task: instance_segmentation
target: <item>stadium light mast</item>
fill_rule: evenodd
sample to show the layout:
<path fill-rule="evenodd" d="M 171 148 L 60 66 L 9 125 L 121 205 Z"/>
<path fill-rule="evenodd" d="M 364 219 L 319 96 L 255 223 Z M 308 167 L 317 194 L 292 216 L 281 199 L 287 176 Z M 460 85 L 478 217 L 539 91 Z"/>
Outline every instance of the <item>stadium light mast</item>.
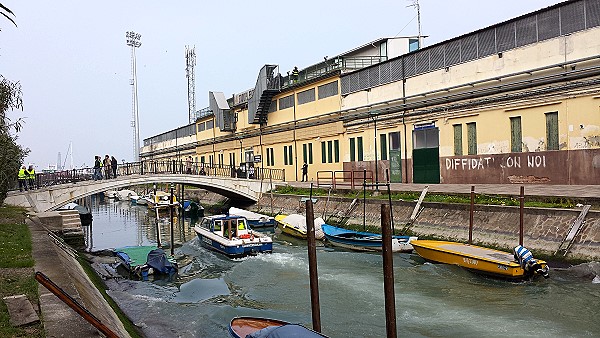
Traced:
<path fill-rule="evenodd" d="M 131 125 L 133 128 L 133 161 L 140 161 L 139 128 L 138 98 L 137 91 L 136 57 L 135 49 L 141 47 L 140 37 L 141 39 L 141 34 L 131 31 L 126 32 L 127 45 L 131 47 L 131 75 L 130 84 L 132 87 L 132 118 Z"/>
<path fill-rule="evenodd" d="M 195 46 L 191 48 L 188 46 L 186 46 L 185 56 L 186 58 L 186 76 L 188 83 L 188 101 L 189 123 L 191 124 L 195 122 L 196 116 L 196 110 L 195 87 L 195 75 L 194 68 L 196 64 L 196 59 Z"/>

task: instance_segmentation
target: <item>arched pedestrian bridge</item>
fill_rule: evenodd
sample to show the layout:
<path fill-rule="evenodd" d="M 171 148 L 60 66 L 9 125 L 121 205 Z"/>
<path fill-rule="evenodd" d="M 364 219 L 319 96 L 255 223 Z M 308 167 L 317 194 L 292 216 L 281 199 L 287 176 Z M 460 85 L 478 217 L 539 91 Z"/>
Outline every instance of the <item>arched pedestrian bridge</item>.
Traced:
<path fill-rule="evenodd" d="M 53 183 L 49 184 L 48 177 L 44 177 L 45 174 L 38 175 L 36 182 L 41 188 L 22 192 L 16 191 L 10 191 L 4 203 L 29 208 L 37 212 L 53 211 L 68 203 L 87 196 L 107 191 L 139 185 L 158 184 L 181 184 L 198 187 L 234 199 L 239 199 L 251 201 L 257 201 L 263 193 L 274 187 L 275 181 L 283 181 L 284 171 L 275 169 L 263 169 L 249 175 L 241 175 L 238 170 L 237 175 L 231 175 L 232 171 L 228 168 L 220 171 L 212 168 L 205 168 L 208 174 L 190 174 L 190 172 L 199 173 L 199 168 L 186 168 L 173 162 L 173 168 L 169 165 L 160 166 L 155 163 L 151 165 L 147 163 L 128 164 L 120 166 L 117 178 L 93 180 L 90 169 L 76 169 L 83 172 L 76 173 L 68 171 L 62 173 L 68 173 L 68 180 L 63 174 L 58 181 L 54 179 Z M 246 178 L 246 176 L 259 177 L 263 175 L 269 179 Z M 181 171 L 188 172 L 187 174 L 181 173 Z"/>

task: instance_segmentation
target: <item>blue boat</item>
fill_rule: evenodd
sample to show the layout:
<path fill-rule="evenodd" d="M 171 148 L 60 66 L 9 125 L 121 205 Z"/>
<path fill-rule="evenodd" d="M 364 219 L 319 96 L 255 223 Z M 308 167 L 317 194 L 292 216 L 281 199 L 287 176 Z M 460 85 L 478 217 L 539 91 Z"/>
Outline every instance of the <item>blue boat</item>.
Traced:
<path fill-rule="evenodd" d="M 120 248 L 112 250 L 122 266 L 131 273 L 146 280 L 147 280 L 148 276 L 153 274 L 172 275 L 176 273 L 178 269 L 177 263 L 175 259 L 168 256 L 162 249 L 155 246 L 129 246 Z"/>
<path fill-rule="evenodd" d="M 268 253 L 272 252 L 272 239 L 268 236 L 259 232 L 253 231 L 249 225 L 247 219 L 244 217 L 232 215 L 217 215 L 204 217 L 200 223 L 195 225 L 194 229 L 198 236 L 201 245 L 224 254 L 229 257 L 234 258 L 261 253 Z"/>
<path fill-rule="evenodd" d="M 231 206 L 228 212 L 231 215 L 242 216 L 246 218 L 249 224 L 252 228 L 263 227 L 268 227 L 275 226 L 276 222 L 275 223 L 275 218 L 267 215 L 257 213 L 243 209 L 232 207 Z"/>
<path fill-rule="evenodd" d="M 368 232 L 362 232 L 336 227 L 324 223 L 321 227 L 327 241 L 333 245 L 359 251 L 382 251 L 382 235 Z M 409 241 L 415 240 L 419 237 L 405 236 L 392 236 L 392 252 L 411 252 L 413 248 Z"/>

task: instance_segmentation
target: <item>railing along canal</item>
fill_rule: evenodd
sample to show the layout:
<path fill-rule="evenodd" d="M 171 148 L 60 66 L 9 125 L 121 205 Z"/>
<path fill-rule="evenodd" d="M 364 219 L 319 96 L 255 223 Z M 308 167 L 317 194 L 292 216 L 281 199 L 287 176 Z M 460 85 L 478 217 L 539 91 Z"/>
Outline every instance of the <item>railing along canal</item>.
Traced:
<path fill-rule="evenodd" d="M 285 169 L 263 168 L 258 167 L 244 166 L 237 167 L 228 165 L 214 165 L 199 163 L 188 163 L 185 161 L 170 160 L 172 161 L 145 161 L 126 163 L 122 163 L 117 166 L 117 176 L 142 175 L 177 174 L 183 174 L 203 176 L 213 176 L 233 178 L 241 178 L 255 180 L 262 180 L 285 181 Z M 95 175 L 95 168 L 80 168 L 76 169 L 48 172 L 43 172 L 36 175 L 32 183 L 28 179 L 28 188 L 34 187 L 34 189 L 57 185 L 98 179 Z M 113 178 L 112 171 L 108 172 L 101 166 L 102 179 L 107 179 L 107 174 L 111 174 L 108 177 Z M 16 180 L 13 185 L 13 190 L 18 190 L 19 186 Z"/>

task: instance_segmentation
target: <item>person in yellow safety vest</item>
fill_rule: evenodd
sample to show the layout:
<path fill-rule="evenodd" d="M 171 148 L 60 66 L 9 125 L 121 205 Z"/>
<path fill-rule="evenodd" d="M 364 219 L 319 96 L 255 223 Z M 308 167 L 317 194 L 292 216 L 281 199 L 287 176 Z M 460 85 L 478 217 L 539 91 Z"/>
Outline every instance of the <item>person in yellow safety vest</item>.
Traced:
<path fill-rule="evenodd" d="M 29 165 L 29 168 L 26 170 L 28 178 L 29 186 L 29 187 L 32 191 L 35 187 L 35 177 L 36 179 L 35 170 L 33 166 L 34 165 Z"/>
<path fill-rule="evenodd" d="M 18 176 L 19 188 L 22 193 L 24 187 L 25 191 L 27 191 L 28 190 L 27 185 L 28 181 L 28 176 L 26 172 L 26 167 L 24 166 L 22 166 L 18 173 Z"/>
<path fill-rule="evenodd" d="M 292 82 L 294 83 L 298 82 L 299 74 L 299 72 L 297 66 L 295 66 L 292 72 Z"/>

